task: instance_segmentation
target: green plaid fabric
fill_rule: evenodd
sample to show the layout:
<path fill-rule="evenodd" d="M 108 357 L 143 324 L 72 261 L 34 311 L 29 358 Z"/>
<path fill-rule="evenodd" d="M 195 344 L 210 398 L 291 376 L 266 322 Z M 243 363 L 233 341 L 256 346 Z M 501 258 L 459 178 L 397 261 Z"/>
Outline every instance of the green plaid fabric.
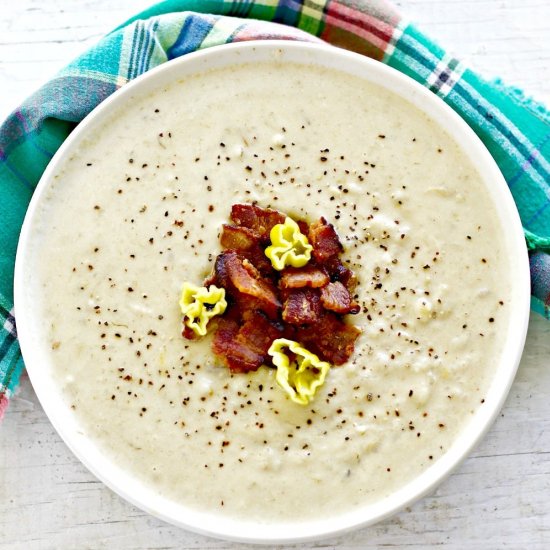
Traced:
<path fill-rule="evenodd" d="M 497 82 L 487 82 L 449 55 L 400 15 L 392 5 L 382 0 L 263 0 L 166 0 L 137 15 L 114 30 L 89 51 L 74 61 L 12 113 L 0 128 L 0 247 L 0 416 L 16 386 L 23 367 L 13 314 L 13 269 L 18 236 L 26 209 L 34 189 L 50 159 L 78 122 L 104 99 L 127 82 L 159 64 L 196 50 L 236 41 L 278 39 L 325 41 L 384 62 L 416 80 L 438 95 L 460 114 L 485 143 L 503 172 L 516 202 L 524 226 L 531 264 L 533 308 L 550 319 L 550 253 L 550 202 L 550 116 L 546 109 L 525 99 L 519 90 L 506 88 Z"/>

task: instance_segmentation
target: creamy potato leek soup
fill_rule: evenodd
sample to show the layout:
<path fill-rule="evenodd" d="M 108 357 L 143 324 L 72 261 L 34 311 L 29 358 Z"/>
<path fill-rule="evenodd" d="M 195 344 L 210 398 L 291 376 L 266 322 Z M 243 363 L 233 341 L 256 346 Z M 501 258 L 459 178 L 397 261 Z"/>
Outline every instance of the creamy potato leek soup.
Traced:
<path fill-rule="evenodd" d="M 59 170 L 37 216 L 41 231 L 36 253 L 36 315 L 43 320 L 53 373 L 82 429 L 112 460 L 163 496 L 196 509 L 265 522 L 300 521 L 346 512 L 395 492 L 441 458 L 480 407 L 501 353 L 499 330 L 507 324 L 510 286 L 497 214 L 478 174 L 458 145 L 441 128 L 401 98 L 364 80 L 329 69 L 273 61 L 213 70 L 171 84 L 146 97 L 136 97 L 92 134 Z M 211 350 L 212 332 L 200 339 L 184 340 L 179 298 L 183 282 L 201 285 L 221 251 L 220 232 L 234 204 L 256 204 L 311 223 L 324 217 L 333 224 L 343 245 L 342 261 L 358 275 L 355 296 L 361 311 L 345 320 L 362 330 L 350 359 L 340 366 L 332 366 L 314 398 L 306 405 L 294 402 L 275 380 L 276 369 L 262 366 L 255 372 L 234 375 Z"/>

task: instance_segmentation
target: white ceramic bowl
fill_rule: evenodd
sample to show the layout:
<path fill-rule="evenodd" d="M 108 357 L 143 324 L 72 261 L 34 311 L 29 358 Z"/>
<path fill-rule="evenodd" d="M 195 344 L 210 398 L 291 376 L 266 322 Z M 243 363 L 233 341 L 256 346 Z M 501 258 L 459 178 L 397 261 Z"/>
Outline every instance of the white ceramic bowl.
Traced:
<path fill-rule="evenodd" d="M 232 540 L 262 543 L 279 543 L 305 541 L 334 535 L 382 520 L 434 489 L 472 449 L 488 429 L 501 409 L 515 375 L 525 340 L 529 311 L 529 283 L 528 260 L 519 216 L 506 184 L 496 164 L 482 143 L 462 119 L 436 96 L 406 76 L 378 62 L 334 47 L 291 42 L 270 41 L 241 43 L 218 47 L 187 55 L 151 71 L 125 86 L 105 101 L 80 124 L 59 150 L 45 172 L 31 202 L 20 237 L 15 274 L 15 305 L 19 339 L 28 373 L 42 406 L 58 432 L 77 457 L 102 481 L 121 496 L 142 509 L 166 521 L 193 531 Z M 33 304 L 27 289 L 30 279 L 29 266 L 35 213 L 50 184 L 54 173 L 91 130 L 124 106 L 131 95 L 148 93 L 176 79 L 209 69 L 245 62 L 265 61 L 273 59 L 329 67 L 361 77 L 401 96 L 424 112 L 443 127 L 461 146 L 480 174 L 498 209 L 515 290 L 511 301 L 510 314 L 513 321 L 508 326 L 501 363 L 495 373 L 484 404 L 448 451 L 425 472 L 401 489 L 375 504 L 363 506 L 348 513 L 292 525 L 258 525 L 245 520 L 239 521 L 192 510 L 157 495 L 106 457 L 93 442 L 81 433 L 76 419 L 63 399 L 59 388 L 44 365 L 40 346 L 32 332 L 30 319 L 34 314 Z"/>

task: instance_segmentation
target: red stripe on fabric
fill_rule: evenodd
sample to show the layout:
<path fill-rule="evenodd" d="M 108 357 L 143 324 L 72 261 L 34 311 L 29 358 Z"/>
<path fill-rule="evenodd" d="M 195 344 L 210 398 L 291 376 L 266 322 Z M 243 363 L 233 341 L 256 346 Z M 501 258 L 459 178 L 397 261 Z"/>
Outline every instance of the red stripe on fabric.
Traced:
<path fill-rule="evenodd" d="M 7 409 L 9 401 L 5 394 L 6 393 L 1 393 L 0 396 L 0 421 L 4 415 L 4 414 Z"/>
<path fill-rule="evenodd" d="M 393 35 L 394 27 L 391 25 L 373 16 L 336 2 L 330 2 L 327 7 L 325 20 L 327 24 L 346 30 L 368 40 L 377 47 L 384 50 L 389 43 Z"/>
<path fill-rule="evenodd" d="M 332 16 L 327 15 L 326 19 L 327 27 L 323 33 L 323 37 L 329 33 L 331 29 L 338 28 L 349 32 L 354 35 L 367 40 L 368 42 L 382 51 L 385 51 L 386 47 L 388 46 L 389 42 L 381 39 L 374 34 L 356 25 L 351 24 Z"/>
<path fill-rule="evenodd" d="M 323 42 L 314 36 L 303 31 L 277 23 L 268 23 L 266 24 L 262 22 L 261 24 L 246 24 L 235 32 L 231 38 L 231 42 L 258 40 L 277 40 L 281 39 L 312 42 Z"/>

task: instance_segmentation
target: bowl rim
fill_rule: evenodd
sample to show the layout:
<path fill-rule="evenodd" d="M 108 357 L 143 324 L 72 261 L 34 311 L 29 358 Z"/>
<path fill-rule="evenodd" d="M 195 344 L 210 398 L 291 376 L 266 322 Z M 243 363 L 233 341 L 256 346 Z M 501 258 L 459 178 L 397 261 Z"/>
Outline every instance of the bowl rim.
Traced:
<path fill-rule="evenodd" d="M 63 440 L 79 460 L 98 478 L 113 491 L 139 508 L 167 522 L 200 534 L 240 542 L 267 544 L 299 543 L 331 537 L 378 522 L 400 511 L 434 489 L 461 463 L 490 428 L 504 403 L 518 367 L 526 337 L 529 316 L 530 282 L 527 253 L 520 219 L 509 189 L 493 158 L 477 136 L 461 117 L 432 92 L 402 73 L 382 63 L 349 51 L 323 44 L 282 40 L 244 42 L 222 45 L 191 53 L 156 67 L 120 88 L 86 116 L 61 146 L 47 167 L 32 197 L 21 231 L 17 252 L 14 282 L 14 298 L 19 340 L 29 377 L 44 411 Z M 420 109 L 446 130 L 468 156 L 483 180 L 496 205 L 508 251 L 515 260 L 509 267 L 514 270 L 515 289 L 504 352 L 484 404 L 445 454 L 419 476 L 396 492 L 374 505 L 359 506 L 353 512 L 313 521 L 285 524 L 254 524 L 241 520 L 226 520 L 216 514 L 200 513 L 156 496 L 132 476 L 125 475 L 96 449 L 91 441 L 78 435 L 76 420 L 67 417 L 70 408 L 59 399 L 45 369 L 41 368 L 41 356 L 35 343 L 29 320 L 32 310 L 24 281 L 31 248 L 33 223 L 38 207 L 50 184 L 57 169 L 85 137 L 87 132 L 99 124 L 135 93 L 142 96 L 179 77 L 196 74 L 210 69 L 245 63 L 271 60 L 325 67 L 364 78 L 397 94 Z"/>

